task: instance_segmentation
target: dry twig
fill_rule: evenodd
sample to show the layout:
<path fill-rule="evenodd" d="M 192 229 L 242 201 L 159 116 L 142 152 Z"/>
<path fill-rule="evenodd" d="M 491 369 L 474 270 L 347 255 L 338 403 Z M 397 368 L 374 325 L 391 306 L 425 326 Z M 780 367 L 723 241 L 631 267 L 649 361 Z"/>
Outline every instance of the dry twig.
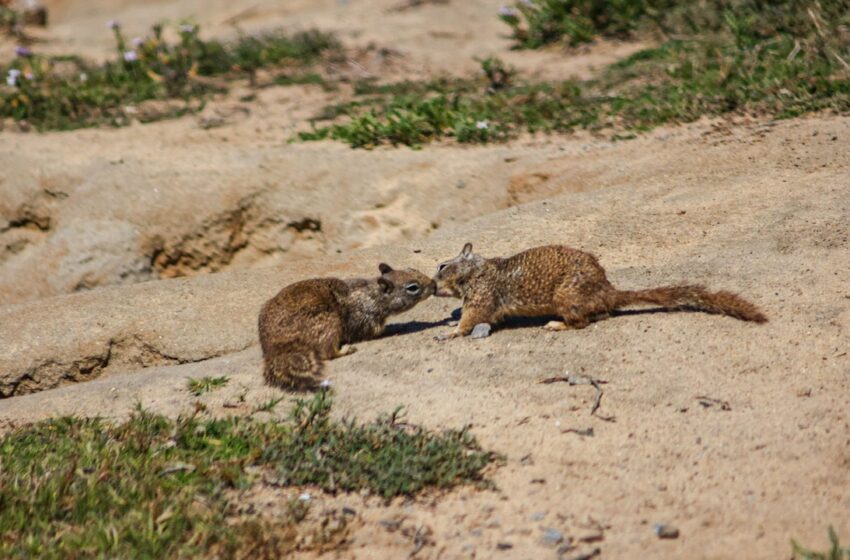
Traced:
<path fill-rule="evenodd" d="M 601 400 L 604 393 L 601 387 L 602 383 L 606 385 L 607 381 L 584 375 L 572 374 L 553 377 L 541 380 L 540 383 L 545 384 L 549 384 L 557 382 L 565 382 L 572 386 L 581 385 L 592 385 L 597 392 L 594 404 L 591 410 L 591 414 L 604 421 L 611 422 L 615 421 L 615 416 L 604 416 L 596 414 L 601 405 Z"/>

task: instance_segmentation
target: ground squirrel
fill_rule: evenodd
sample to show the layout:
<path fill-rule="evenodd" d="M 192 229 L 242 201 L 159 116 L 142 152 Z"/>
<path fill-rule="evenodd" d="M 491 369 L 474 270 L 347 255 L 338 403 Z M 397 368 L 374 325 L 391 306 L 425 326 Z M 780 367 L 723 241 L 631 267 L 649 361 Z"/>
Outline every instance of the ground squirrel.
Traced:
<path fill-rule="evenodd" d="M 382 275 L 375 279 L 350 279 L 322 278 L 300 281 L 285 287 L 264 305 L 258 319 L 259 335 L 265 363 L 264 377 L 271 386 L 310 388 L 321 370 L 322 361 L 350 354 L 355 349 L 344 345 L 376 337 L 383 332 L 386 319 L 391 315 L 404 312 L 434 294 L 436 286 L 434 281 L 415 269 L 395 270 L 383 262 L 378 267 Z"/>
<path fill-rule="evenodd" d="M 670 308 L 687 308 L 728 315 L 739 319 L 761 323 L 768 320 L 755 305 L 730 292 L 710 292 L 698 285 L 673 286 L 634 291 L 621 291 L 612 286 L 599 262 L 592 254 L 564 246 L 555 245 L 536 247 L 506 258 L 485 258 L 472 252 L 472 245 L 467 242 L 460 255 L 439 265 L 435 279 L 438 286 L 437 295 L 463 298 L 462 315 L 456 330 L 440 339 L 452 338 L 473 333 L 474 337 L 488 336 L 490 326 L 509 316 L 560 316 L 564 321 L 551 321 L 545 327 L 550 330 L 578 329 L 587 326 L 590 321 L 611 311 L 634 304 L 650 304 Z"/>

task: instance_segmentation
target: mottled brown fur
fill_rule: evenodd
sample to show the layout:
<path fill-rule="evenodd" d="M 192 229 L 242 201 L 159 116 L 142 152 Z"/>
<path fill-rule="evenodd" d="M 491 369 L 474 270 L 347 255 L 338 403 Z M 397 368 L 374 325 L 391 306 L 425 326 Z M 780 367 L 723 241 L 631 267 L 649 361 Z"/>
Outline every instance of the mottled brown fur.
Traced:
<path fill-rule="evenodd" d="M 674 286 L 635 291 L 620 291 L 612 286 L 599 262 L 592 254 L 564 246 L 552 245 L 532 248 L 507 258 L 485 258 L 472 253 L 472 246 L 468 242 L 459 256 L 440 264 L 435 279 L 438 285 L 437 295 L 463 298 L 462 317 L 457 328 L 449 337 L 468 335 L 477 324 L 495 325 L 507 316 L 560 316 L 564 322 L 550 322 L 547 326 L 551 331 L 585 327 L 595 318 L 617 309 L 636 304 L 651 304 L 670 309 L 689 308 L 711 313 L 725 314 L 739 319 L 761 323 L 768 320 L 755 305 L 730 292 L 711 292 L 698 285 Z"/>
<path fill-rule="evenodd" d="M 383 262 L 379 267 L 382 276 L 372 279 L 351 279 L 323 278 L 300 281 L 285 287 L 263 306 L 258 319 L 259 335 L 265 363 L 264 376 L 269 385 L 284 387 L 308 387 L 314 385 L 316 376 L 321 372 L 322 361 L 353 353 L 354 349 L 343 345 L 378 337 L 383 331 L 388 316 L 406 311 L 435 292 L 435 283 L 425 275 L 412 269 L 394 270 Z"/>

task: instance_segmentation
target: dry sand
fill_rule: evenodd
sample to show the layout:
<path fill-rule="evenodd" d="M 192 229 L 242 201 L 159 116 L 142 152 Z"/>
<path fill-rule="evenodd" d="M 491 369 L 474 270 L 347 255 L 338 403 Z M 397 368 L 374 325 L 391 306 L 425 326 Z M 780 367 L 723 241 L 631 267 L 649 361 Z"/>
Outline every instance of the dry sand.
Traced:
<path fill-rule="evenodd" d="M 429 271 L 469 240 L 485 255 L 504 255 L 542 243 L 563 243 L 597 253 L 615 285 L 630 289 L 691 281 L 740 292 L 763 307 L 771 321 L 763 326 L 697 313 L 626 313 L 573 332 L 547 333 L 538 322 L 506 325 L 487 339 L 435 342 L 460 302 L 434 298 L 395 320 L 385 338 L 360 344 L 357 354 L 327 364 L 336 392 L 336 414 L 369 418 L 405 405 L 410 420 L 433 428 L 469 426 L 484 446 L 506 455 L 506 464 L 493 470 L 494 491 L 463 490 L 388 504 L 359 496 L 317 496 L 318 507 L 352 506 L 358 517 L 342 558 L 400 558 L 417 549 L 421 558 L 568 558 L 600 548 L 603 558 L 782 558 L 790 556 L 789 538 L 825 549 L 827 524 L 850 541 L 850 289 L 847 278 L 850 255 L 850 118 L 824 115 L 784 122 L 704 122 L 660 129 L 627 143 L 581 136 L 530 138 L 488 147 L 438 146 L 354 151 L 336 143 L 288 144 L 292 131 L 329 99 L 318 87 L 266 89 L 242 110 L 231 98 L 218 100 L 200 116 L 122 129 L 43 134 L 0 133 L 0 395 L 0 421 L 5 427 L 63 414 L 125 416 L 137 403 L 172 416 L 191 409 L 195 400 L 184 388 L 187 377 L 229 375 L 229 386 L 200 398 L 214 414 L 249 413 L 255 405 L 280 392 L 262 386 L 254 320 L 261 303 L 288 282 L 316 275 L 371 276 L 379 260 Z M 396 48 L 398 61 L 373 60 L 373 72 L 464 72 L 475 67 L 472 57 L 498 53 L 531 73 L 582 74 L 636 46 L 606 44 L 579 56 L 512 52 L 494 13 L 500 2 L 455 1 L 392 12 L 398 2 L 203 2 L 125 2 L 48 2 L 56 25 L 46 32 L 46 48 L 74 49 L 102 57 L 109 44 L 103 21 L 117 17 L 140 32 L 157 18 L 193 17 L 213 33 L 228 34 L 230 17 L 247 28 L 320 26 L 337 30 L 349 45 Z M 599 417 L 588 414 L 596 396 L 592 387 L 538 382 L 568 372 L 606 380 Z M 273 510 L 296 490 L 259 489 L 244 497 Z M 652 529 L 659 522 L 678 527 L 679 539 L 659 540 Z M 205 131 L 198 119 L 223 115 L 224 126 Z"/>

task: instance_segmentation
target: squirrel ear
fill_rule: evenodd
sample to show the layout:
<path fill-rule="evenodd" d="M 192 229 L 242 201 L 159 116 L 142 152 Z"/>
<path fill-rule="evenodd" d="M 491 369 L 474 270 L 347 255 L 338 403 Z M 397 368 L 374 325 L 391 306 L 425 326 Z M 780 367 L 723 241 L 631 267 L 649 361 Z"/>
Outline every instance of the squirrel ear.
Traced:
<path fill-rule="evenodd" d="M 383 277 L 379 277 L 377 280 L 379 285 L 382 289 L 384 293 L 390 293 L 393 289 L 393 283 Z"/>
<path fill-rule="evenodd" d="M 468 242 L 464 245 L 464 246 L 461 253 L 463 256 L 469 256 L 472 252 L 472 244 Z"/>
<path fill-rule="evenodd" d="M 393 268 L 389 265 L 385 263 L 380 263 L 378 266 L 379 270 L 381 274 L 385 274 L 393 271 Z"/>

